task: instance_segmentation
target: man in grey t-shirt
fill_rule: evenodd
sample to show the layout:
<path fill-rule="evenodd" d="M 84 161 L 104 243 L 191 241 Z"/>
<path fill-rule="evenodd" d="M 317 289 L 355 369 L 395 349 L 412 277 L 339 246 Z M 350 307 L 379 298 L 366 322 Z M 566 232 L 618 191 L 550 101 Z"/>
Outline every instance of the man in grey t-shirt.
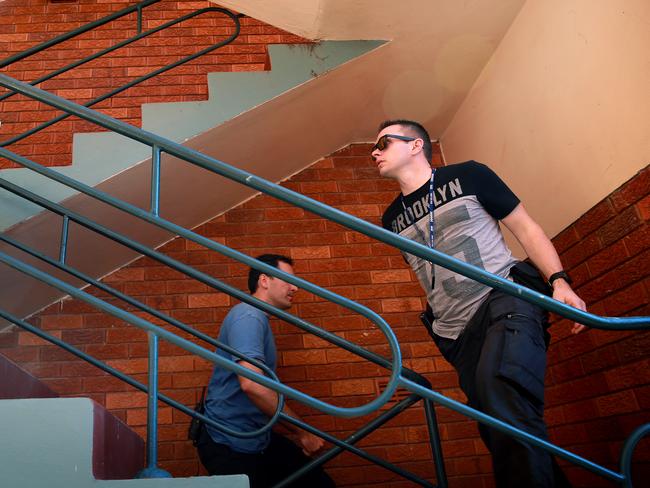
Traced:
<path fill-rule="evenodd" d="M 496 174 L 484 165 L 473 161 L 433 169 L 430 163 L 432 150 L 429 135 L 419 123 L 406 120 L 391 120 L 381 124 L 372 155 L 382 176 L 397 180 L 402 191 L 386 210 L 382 218 L 384 228 L 500 276 L 542 289 L 547 285 L 533 266 L 515 261 L 499 229 L 499 220 L 515 235 L 532 261 L 547 279 L 555 299 L 584 310 L 586 305 L 571 289 L 569 279 L 552 244 L 539 225 L 533 221 L 515 195 Z M 456 368 L 460 384 L 471 406 L 538 437 L 547 438 L 546 428 L 543 420 L 546 314 L 542 309 L 405 252 L 404 257 L 417 276 L 427 296 L 428 331 L 443 355 Z M 568 486 L 568 482 L 549 453 L 494 430 L 479 425 L 480 433 L 492 455 L 497 487 L 536 487 L 543 488 Z M 585 327 L 575 323 L 572 332 L 579 333 Z"/>

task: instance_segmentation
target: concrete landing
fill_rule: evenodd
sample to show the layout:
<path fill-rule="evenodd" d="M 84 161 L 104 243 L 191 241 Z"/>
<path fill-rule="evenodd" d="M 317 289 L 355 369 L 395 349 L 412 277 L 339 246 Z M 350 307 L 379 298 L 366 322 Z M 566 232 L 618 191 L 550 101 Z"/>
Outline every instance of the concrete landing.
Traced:
<path fill-rule="evenodd" d="M 96 448 L 95 437 L 96 404 L 88 398 L 49 398 L 41 399 L 0 400 L 0 469 L 3 487 L 38 488 L 162 488 L 249 488 L 248 478 L 243 475 L 229 476 L 156 479 L 97 480 L 93 469 L 93 453 Z"/>

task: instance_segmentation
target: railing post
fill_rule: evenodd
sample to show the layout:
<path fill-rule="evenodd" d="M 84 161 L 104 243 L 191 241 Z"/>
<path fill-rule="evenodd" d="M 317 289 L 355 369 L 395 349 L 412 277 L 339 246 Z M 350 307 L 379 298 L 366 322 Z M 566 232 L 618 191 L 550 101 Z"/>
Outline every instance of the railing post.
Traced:
<path fill-rule="evenodd" d="M 161 151 L 159 145 L 153 145 L 152 150 L 152 165 L 150 199 L 150 210 L 153 215 L 159 216 L 160 196 L 160 175 Z"/>
<path fill-rule="evenodd" d="M 448 484 L 441 445 L 436 415 L 434 406 L 431 400 L 425 398 L 423 399 L 429 437 L 434 463 L 436 470 L 437 488 L 447 488 Z"/>
<path fill-rule="evenodd" d="M 59 261 L 61 264 L 65 264 L 67 253 L 67 247 L 69 232 L 69 217 L 66 215 L 63 216 L 61 235 L 60 238 Z"/>
<path fill-rule="evenodd" d="M 148 375 L 149 383 L 148 387 L 147 426 L 147 467 L 139 472 L 135 478 L 172 478 L 171 474 L 157 466 L 157 426 L 158 422 L 157 418 L 158 386 L 158 337 L 154 332 L 148 331 L 149 345 L 149 350 Z"/>

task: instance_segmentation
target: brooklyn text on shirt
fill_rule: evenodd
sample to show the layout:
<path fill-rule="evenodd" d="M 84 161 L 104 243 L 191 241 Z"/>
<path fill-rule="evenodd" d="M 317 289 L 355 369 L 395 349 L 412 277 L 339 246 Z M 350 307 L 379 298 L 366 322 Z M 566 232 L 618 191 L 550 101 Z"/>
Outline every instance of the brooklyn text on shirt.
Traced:
<path fill-rule="evenodd" d="M 436 188 L 433 196 L 434 206 L 437 207 L 463 195 L 462 187 L 458 177 L 455 179 Z M 414 216 L 416 221 L 428 214 L 429 204 L 429 195 L 425 194 L 419 199 L 414 202 L 407 207 L 406 211 L 409 212 L 409 216 Z M 409 218 L 401 211 L 392 222 L 392 232 L 399 233 L 409 226 Z"/>

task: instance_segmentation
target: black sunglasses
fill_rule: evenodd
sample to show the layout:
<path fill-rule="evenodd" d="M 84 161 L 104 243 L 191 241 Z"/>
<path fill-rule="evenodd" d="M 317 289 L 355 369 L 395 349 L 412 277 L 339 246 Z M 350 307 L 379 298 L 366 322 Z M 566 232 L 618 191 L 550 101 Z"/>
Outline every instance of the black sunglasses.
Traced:
<path fill-rule="evenodd" d="M 379 138 L 376 144 L 371 148 L 371 153 L 375 151 L 375 150 L 384 151 L 388 145 L 390 138 L 396 139 L 404 141 L 412 141 L 416 140 L 416 138 L 399 135 L 391 134 L 385 134 Z"/>

